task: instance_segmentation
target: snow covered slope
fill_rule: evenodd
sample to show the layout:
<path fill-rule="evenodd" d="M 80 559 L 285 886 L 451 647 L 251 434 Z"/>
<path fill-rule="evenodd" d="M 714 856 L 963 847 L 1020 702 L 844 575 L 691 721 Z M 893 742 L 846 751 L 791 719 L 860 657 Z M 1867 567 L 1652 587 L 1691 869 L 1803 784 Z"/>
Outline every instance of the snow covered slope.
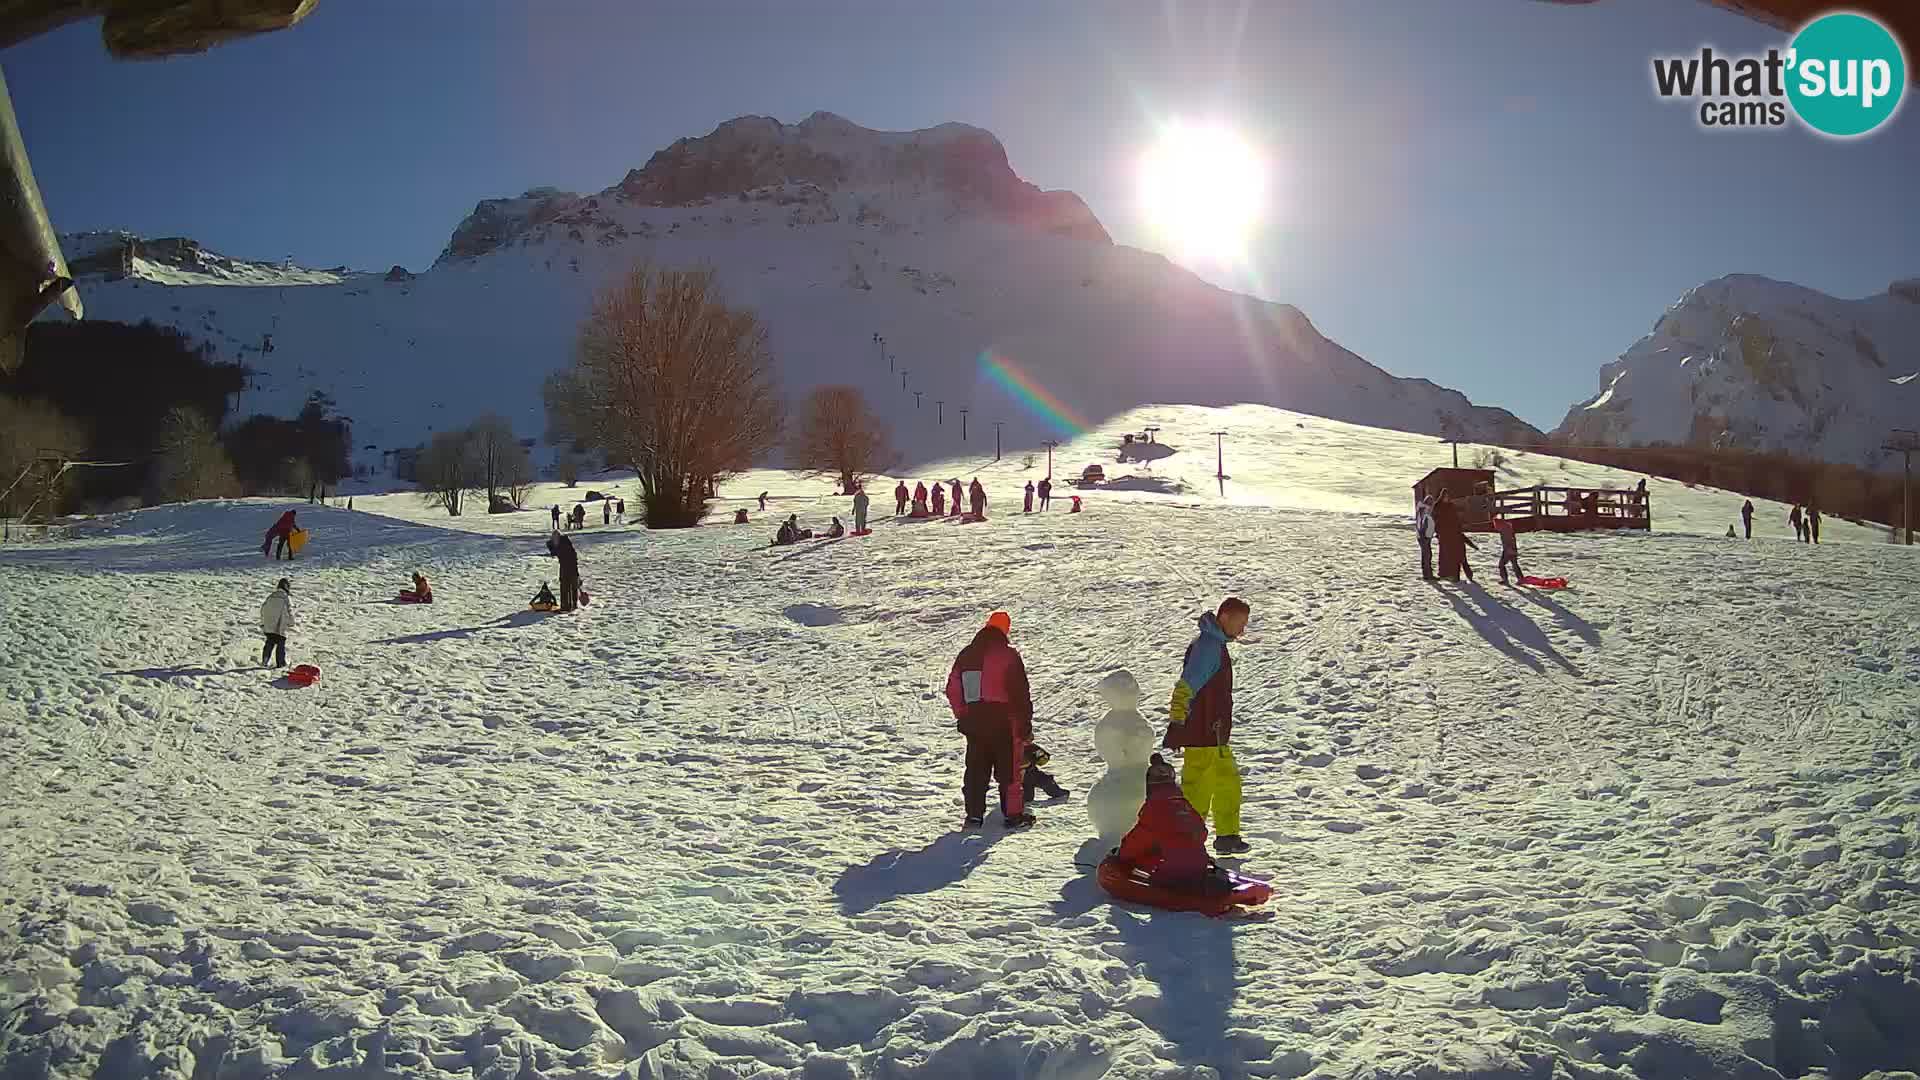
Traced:
<path fill-rule="evenodd" d="M 1151 406 L 1129 411 L 1058 446 L 1053 457 L 1061 510 L 1072 494 L 1081 494 L 1091 512 L 1117 502 L 1145 502 L 1165 507 L 1226 506 L 1319 510 L 1405 519 L 1411 510 L 1411 486 L 1431 469 L 1452 463 L 1452 449 L 1431 436 L 1361 426 L 1255 404 L 1231 407 Z M 1572 460 L 1466 443 L 1459 448 L 1463 466 L 1498 454 L 1494 468 L 1501 490 L 1534 485 L 1627 489 L 1647 479 L 1656 531 L 1722 538 L 1728 525 L 1738 525 L 1742 495 Z M 723 482 L 709 521 L 726 522 L 742 506 L 769 533 L 790 512 L 805 526 L 820 530 L 835 516 L 850 521 L 849 498 L 830 493 L 837 481 L 779 469 L 755 469 Z M 990 436 L 978 457 L 946 457 L 897 476 L 877 477 L 867 484 L 875 507 L 890 503 L 893 484 L 981 479 L 994 515 L 1018 510 L 1024 485 L 1046 476 L 1046 449 L 1010 452 L 994 461 Z M 446 516 L 411 492 L 375 494 L 365 487 L 354 490 L 358 508 L 456 530 L 507 536 L 543 534 L 550 519 L 544 514 Z M 526 504 L 537 512 L 555 504 L 570 510 L 590 489 L 624 494 L 637 517 L 639 496 L 631 473 L 586 477 L 573 489 L 557 483 L 537 485 Z M 1828 517 L 1823 520 L 1822 543 L 1887 543 L 1889 529 Z M 1755 539 L 1792 539 L 1788 505 L 1756 499 Z M 1065 487 L 1090 464 L 1101 464 L 1108 480 L 1090 489 Z M 1143 432 L 1147 426 L 1158 427 L 1154 444 L 1125 443 L 1123 434 Z M 759 512 L 754 497 L 770 492 L 769 516 Z M 1211 433 L 1226 430 L 1222 455 Z M 1215 478 L 1222 456 L 1230 479 Z M 598 521 L 598 504 L 588 503 L 593 523 Z"/>
<path fill-rule="evenodd" d="M 962 452 L 957 411 L 966 407 L 974 440 L 1002 421 L 1005 446 L 1031 446 L 1148 402 L 1263 403 L 1371 425 L 1434 433 L 1455 426 L 1471 438 L 1531 438 L 1539 434 L 1502 410 L 1485 408 L 1424 380 L 1394 378 L 1322 336 L 1299 310 L 1219 290 L 1155 254 L 1115 245 L 1075 195 L 1041 191 L 1014 175 L 997 140 L 982 130 L 951 124 L 912 133 L 871 132 L 826 113 L 793 126 L 749 116 L 663 150 L 612 188 L 586 196 L 539 188 L 519 198 L 484 201 L 455 228 L 444 255 L 427 272 L 347 275 L 313 285 L 281 280 L 272 288 L 187 284 L 139 265 L 118 281 L 92 274 L 79 286 L 95 318 L 152 320 L 180 327 L 262 370 L 243 408 L 293 410 L 311 389 L 330 391 L 355 422 L 356 442 L 394 448 L 498 409 L 528 436 L 542 430 L 538 383 L 565 362 L 595 288 L 636 261 L 717 266 L 731 298 L 763 314 L 791 396 L 823 381 L 855 384 L 886 412 L 909 462 Z M 948 422 L 929 426 L 914 411 L 914 392 Z"/>
<path fill-rule="evenodd" d="M 1880 451 L 1890 429 L 1920 426 L 1920 279 L 1896 282 L 1884 294 L 1844 301 L 1808 288 L 1751 275 L 1732 275 L 1694 288 L 1668 309 L 1650 333 L 1601 370 L 1602 392 L 1572 409 L 1555 433 L 1583 442 L 1622 445 L 1657 442 L 1791 452 L 1797 456 L 1871 468 L 1898 467 L 1899 458 Z"/>
<path fill-rule="evenodd" d="M 86 539 L 0 550 L 0 1072 L 0 1076 L 673 1080 L 1071 1080 L 1848 1077 L 1920 1067 L 1920 885 L 1913 863 L 1920 802 L 1920 634 L 1909 614 L 1919 568 L 1910 549 L 1669 535 L 1524 537 L 1526 566 L 1576 581 L 1556 594 L 1418 581 L 1406 517 L 1135 496 L 1092 499 L 1088 513 L 999 514 L 984 524 L 878 522 L 873 537 L 767 550 L 765 523 L 658 534 L 597 526 L 575 537 L 594 604 L 566 618 L 529 615 L 523 603 L 553 566 L 537 553 L 541 514 L 478 518 L 503 536 L 443 530 L 416 497 L 388 496 L 395 515 L 301 507 L 314 543 L 295 564 L 261 561 L 257 538 L 281 507 L 265 501 L 167 506 L 102 520 Z M 1101 676 L 1130 667 L 1158 723 L 1197 611 L 1230 591 L 1253 603 L 1252 636 L 1235 648 L 1236 753 L 1245 775 L 1247 868 L 1281 885 L 1260 917 L 1219 922 L 1108 902 L 1082 865 L 1101 855 L 1084 815 Z M 1038 696 L 1037 732 L 1072 798 L 1041 806 L 1032 832 L 959 831 L 959 742 L 940 695 L 948 663 L 990 609 L 1008 608 Z M 292 660 L 322 667 L 317 687 L 285 690 L 258 668 L 254 608 L 281 573 L 293 577 Z M 1280 430 L 1258 466 L 1295 488 L 1343 481 Z M 1400 467 L 1353 455 L 1342 498 L 1400 486 Z M 388 603 L 416 568 L 434 580 L 432 607 Z M 1251 475 L 1251 435 L 1235 435 L 1227 471 Z"/>

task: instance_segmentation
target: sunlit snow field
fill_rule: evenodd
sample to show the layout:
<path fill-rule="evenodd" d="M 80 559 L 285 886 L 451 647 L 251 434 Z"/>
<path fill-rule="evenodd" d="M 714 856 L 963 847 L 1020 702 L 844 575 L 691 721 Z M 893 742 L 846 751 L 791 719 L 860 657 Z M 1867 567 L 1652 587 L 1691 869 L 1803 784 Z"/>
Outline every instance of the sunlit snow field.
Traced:
<path fill-rule="evenodd" d="M 987 523 L 894 521 L 890 481 L 875 481 L 872 537 L 767 548 L 787 512 L 816 529 L 849 510 L 828 482 L 763 471 L 727 483 L 708 526 L 672 534 L 594 524 L 575 538 L 593 604 L 572 616 L 530 614 L 525 601 L 557 571 L 541 553 L 547 506 L 612 483 L 639 515 L 631 478 L 540 488 L 530 514 L 447 518 L 411 494 L 355 495 L 355 510 L 301 507 L 313 545 L 292 565 L 261 559 L 258 538 L 284 504 L 267 500 L 162 507 L 90 522 L 68 541 L 0 549 L 0 1075 L 82 1077 L 1096 1077 L 1770 1077 L 1919 1069 L 1920 561 L 1875 530 L 1830 520 L 1819 548 L 1791 542 L 1783 507 L 1761 503 L 1754 542 L 1725 540 L 1739 497 L 1653 480 L 1653 534 L 1522 536 L 1523 564 L 1573 581 L 1560 593 L 1500 587 L 1491 545 L 1471 557 L 1479 584 L 1421 582 L 1408 516 L 1411 484 L 1452 452 L 1429 438 L 1246 407 L 1140 410 L 1055 452 L 1058 476 L 1101 461 L 1115 484 L 1086 494 L 1084 514 L 1017 512 L 1027 450 L 953 461 L 916 479 L 983 478 L 991 500 Z M 1133 670 L 1157 726 L 1195 616 L 1230 592 L 1252 602 L 1252 631 L 1236 649 L 1236 748 L 1246 777 L 1246 870 L 1277 882 L 1274 900 L 1249 918 L 1213 920 L 1110 903 L 1085 868 L 1100 855 L 1079 797 L 1100 773 L 1091 742 L 1102 674 Z M 1072 797 L 1039 805 L 1032 832 L 960 831 L 960 741 L 938 692 L 953 655 L 992 609 L 1008 609 L 1036 689 L 1037 729 Z M 258 667 L 257 606 L 282 573 L 294 581 L 290 661 L 320 666 L 318 685 L 292 690 Z M 1500 481 L 1631 485 L 1635 475 L 1521 455 Z M 1119 463 L 1117 432 L 1158 422 L 1162 457 Z M 391 603 L 415 569 L 433 579 L 433 606 Z M 1226 428 L 1224 493 L 1211 430 Z"/>

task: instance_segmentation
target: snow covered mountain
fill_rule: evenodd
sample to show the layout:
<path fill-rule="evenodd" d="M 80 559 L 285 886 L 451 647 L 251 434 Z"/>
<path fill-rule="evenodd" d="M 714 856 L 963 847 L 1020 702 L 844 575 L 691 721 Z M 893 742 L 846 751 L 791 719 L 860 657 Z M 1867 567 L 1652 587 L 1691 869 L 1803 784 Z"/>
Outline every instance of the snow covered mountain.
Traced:
<path fill-rule="evenodd" d="M 1789 452 L 1798 456 L 1872 468 L 1897 467 L 1899 458 L 1880 451 L 1890 429 L 1920 426 L 1920 278 L 1896 282 L 1884 293 L 1856 300 L 1839 299 L 1809 288 L 1751 275 L 1730 275 L 1692 289 L 1666 311 L 1650 333 L 1601 370 L 1601 393 L 1573 407 L 1555 433 L 1584 442 L 1626 445 L 1654 442 Z"/>
<path fill-rule="evenodd" d="M 260 369 L 243 409 L 291 411 L 311 389 L 330 392 L 355 422 L 356 442 L 386 447 L 414 445 L 436 428 L 465 424 L 483 411 L 503 412 L 527 435 L 541 431 L 540 379 L 565 363 L 596 287 L 637 261 L 717 266 L 730 299 L 763 315 L 791 397 L 826 381 L 858 385 L 891 419 L 907 463 L 973 452 L 1001 424 L 1005 447 L 1034 446 L 1145 403 L 1261 403 L 1364 424 L 1433 434 L 1451 429 L 1486 441 L 1539 435 L 1513 416 L 1421 379 L 1395 378 L 1321 335 L 1298 309 L 1220 290 L 1156 254 L 1116 245 L 1075 194 L 1043 191 L 1016 176 L 992 134 L 956 123 L 903 134 L 872 131 L 820 112 L 795 126 L 758 116 L 727 121 L 705 138 L 679 140 L 607 190 L 585 196 L 546 188 L 480 203 L 455 229 L 437 262 L 424 273 L 313 271 L 221 258 L 185 240 L 158 244 L 98 234 L 69 239 L 92 317 L 171 324 Z"/>

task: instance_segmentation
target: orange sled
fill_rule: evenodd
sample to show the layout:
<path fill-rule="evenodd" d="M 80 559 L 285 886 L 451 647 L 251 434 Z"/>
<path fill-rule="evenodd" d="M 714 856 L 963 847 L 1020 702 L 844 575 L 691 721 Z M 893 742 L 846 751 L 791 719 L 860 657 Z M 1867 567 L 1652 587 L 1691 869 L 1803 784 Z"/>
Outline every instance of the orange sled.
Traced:
<path fill-rule="evenodd" d="M 1211 888 L 1201 891 L 1176 890 L 1152 884 L 1128 862 L 1109 855 L 1098 867 L 1097 879 L 1102 888 L 1117 899 L 1169 910 L 1197 912 L 1211 916 L 1224 915 L 1236 907 L 1262 904 L 1271 897 L 1272 888 L 1269 883 L 1218 868 Z"/>

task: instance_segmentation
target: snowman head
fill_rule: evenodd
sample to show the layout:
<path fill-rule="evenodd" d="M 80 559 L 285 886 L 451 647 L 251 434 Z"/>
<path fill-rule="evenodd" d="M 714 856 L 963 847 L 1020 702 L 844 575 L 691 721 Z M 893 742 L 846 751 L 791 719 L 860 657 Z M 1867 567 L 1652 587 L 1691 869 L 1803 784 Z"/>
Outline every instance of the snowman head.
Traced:
<path fill-rule="evenodd" d="M 1107 706 L 1114 710 L 1129 711 L 1137 709 L 1140 699 L 1140 689 L 1137 682 L 1128 670 L 1121 669 L 1110 673 L 1102 679 L 1097 688 L 1100 696 Z"/>

